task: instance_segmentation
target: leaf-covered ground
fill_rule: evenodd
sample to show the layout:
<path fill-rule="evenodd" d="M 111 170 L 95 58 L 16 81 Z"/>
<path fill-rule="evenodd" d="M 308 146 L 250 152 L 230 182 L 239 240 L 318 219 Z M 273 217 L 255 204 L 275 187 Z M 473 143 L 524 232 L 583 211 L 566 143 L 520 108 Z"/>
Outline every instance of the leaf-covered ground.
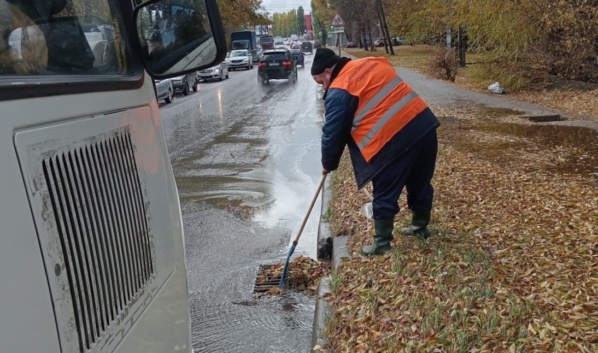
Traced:
<path fill-rule="evenodd" d="M 562 139 L 551 139 L 529 127 L 517 127 L 483 119 L 482 113 L 457 111 L 451 108 L 433 108 L 443 122 L 439 132 L 439 157 L 434 181 L 435 203 L 431 228 L 433 238 L 423 240 L 399 235 L 399 228 L 409 223 L 404 194 L 400 201 L 402 212 L 396 217 L 394 251 L 382 257 L 364 258 L 358 252 L 361 246 L 371 242 L 372 224 L 359 211 L 368 198 L 356 188 L 347 152 L 343 157 L 340 168 L 333 176 L 333 195 L 330 220 L 336 235 L 352 235 L 348 245 L 352 258 L 333 274 L 332 294 L 329 298 L 334 311 L 326 332 L 330 345 L 325 349 L 337 352 L 598 352 L 598 173 L 598 135 L 590 131 L 564 130 Z"/>

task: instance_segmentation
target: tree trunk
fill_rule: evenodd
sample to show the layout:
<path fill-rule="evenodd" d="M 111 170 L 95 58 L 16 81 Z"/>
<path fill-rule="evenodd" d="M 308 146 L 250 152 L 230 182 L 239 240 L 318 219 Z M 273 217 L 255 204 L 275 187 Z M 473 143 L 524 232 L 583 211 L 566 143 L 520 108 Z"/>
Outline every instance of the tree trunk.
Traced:
<path fill-rule="evenodd" d="M 358 44 L 360 49 L 363 49 L 363 29 L 362 27 L 358 27 Z"/>
<path fill-rule="evenodd" d="M 391 55 L 395 55 L 394 49 L 391 40 L 385 16 L 382 0 L 377 0 L 379 8 L 379 11 L 381 19 L 383 32 L 385 33 L 386 41 L 388 41 L 388 44 L 390 48 L 390 53 Z"/>
<path fill-rule="evenodd" d="M 371 23 L 369 19 L 367 21 L 367 31 L 369 36 L 369 40 L 370 46 L 371 51 L 376 51 L 374 45 L 372 38 L 371 27 Z M 366 45 L 367 47 L 367 42 Z"/>
<path fill-rule="evenodd" d="M 377 15 L 379 23 L 379 26 L 384 38 L 384 41 L 383 41 L 386 54 L 389 54 L 389 52 L 387 40 L 385 37 L 386 37 L 385 32 L 384 32 L 382 23 L 381 14 L 378 7 Z"/>

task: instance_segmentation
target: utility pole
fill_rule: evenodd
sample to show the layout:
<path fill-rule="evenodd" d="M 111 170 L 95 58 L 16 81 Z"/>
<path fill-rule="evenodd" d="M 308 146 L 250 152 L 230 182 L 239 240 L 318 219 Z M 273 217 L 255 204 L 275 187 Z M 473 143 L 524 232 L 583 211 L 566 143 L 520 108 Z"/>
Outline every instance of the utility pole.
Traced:
<path fill-rule="evenodd" d="M 458 31 L 458 62 L 460 67 L 465 67 L 466 65 L 466 56 L 465 58 L 466 50 L 466 42 L 463 34 L 464 30 L 463 30 L 462 26 L 459 26 Z"/>
<path fill-rule="evenodd" d="M 382 28 L 384 35 L 386 38 L 385 42 L 388 41 L 388 44 L 390 48 L 390 52 L 394 57 L 395 53 L 392 44 L 388 28 L 385 16 L 382 0 L 376 0 L 378 6 L 379 12 L 381 19 L 382 24 Z"/>

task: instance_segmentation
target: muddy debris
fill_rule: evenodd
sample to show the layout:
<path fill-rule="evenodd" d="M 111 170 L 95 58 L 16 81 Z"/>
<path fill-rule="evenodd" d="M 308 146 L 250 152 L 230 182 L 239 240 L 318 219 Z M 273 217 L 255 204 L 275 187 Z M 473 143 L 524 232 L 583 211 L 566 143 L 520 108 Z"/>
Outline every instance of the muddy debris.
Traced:
<path fill-rule="evenodd" d="M 305 256 L 298 256 L 290 261 L 288 269 L 288 279 L 287 290 L 301 291 L 313 295 L 317 293 L 318 286 L 320 279 L 328 275 L 331 269 L 330 263 L 317 261 Z M 269 289 L 263 292 L 256 292 L 254 295 L 258 298 L 265 296 L 274 296 L 283 294 L 286 290 L 277 285 L 272 285 L 274 283 L 278 283 L 282 275 L 284 263 L 274 265 L 261 268 L 256 278 L 255 286 L 258 287 L 266 285 L 271 285 Z"/>

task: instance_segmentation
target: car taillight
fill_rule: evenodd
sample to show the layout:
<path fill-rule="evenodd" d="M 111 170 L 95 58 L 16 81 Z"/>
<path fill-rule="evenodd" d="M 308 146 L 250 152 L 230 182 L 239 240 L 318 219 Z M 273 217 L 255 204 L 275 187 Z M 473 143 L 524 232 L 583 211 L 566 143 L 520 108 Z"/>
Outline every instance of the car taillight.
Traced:
<path fill-rule="evenodd" d="M 282 63 L 284 67 L 288 67 L 292 66 L 291 62 L 289 61 L 285 61 Z"/>
<path fill-rule="evenodd" d="M 258 66 L 258 68 L 265 68 L 266 67 L 266 63 L 259 63 Z"/>

